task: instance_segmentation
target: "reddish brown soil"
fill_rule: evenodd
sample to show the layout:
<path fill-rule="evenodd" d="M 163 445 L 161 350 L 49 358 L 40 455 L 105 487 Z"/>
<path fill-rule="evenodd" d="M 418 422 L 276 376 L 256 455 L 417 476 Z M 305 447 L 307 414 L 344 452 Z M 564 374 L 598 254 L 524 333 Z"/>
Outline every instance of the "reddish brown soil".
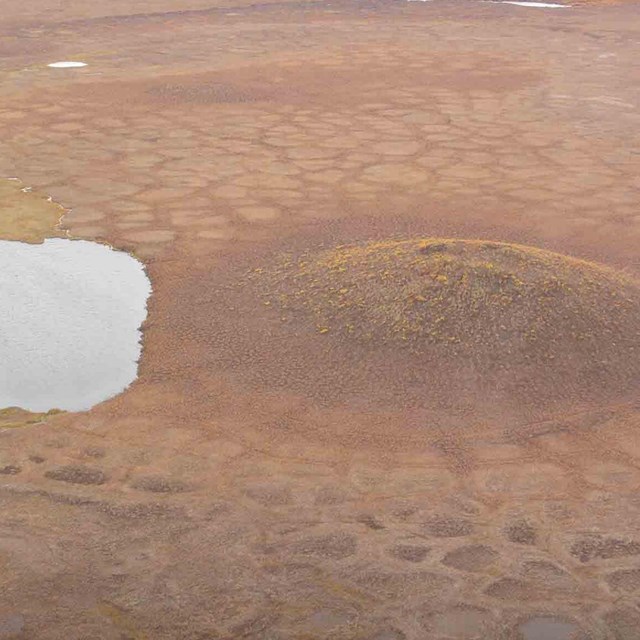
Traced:
<path fill-rule="evenodd" d="M 553 12 L 476 2 L 212 3 L 204 0 L 58 2 L 39 0 L 5 6 L 0 31 L 0 176 L 15 176 L 71 209 L 63 221 L 73 236 L 108 241 L 145 259 L 154 286 L 139 379 L 126 393 L 83 414 L 53 416 L 36 425 L 0 427 L 0 639 L 189 639 L 522 640 L 536 625 L 595 640 L 639 639 L 640 488 L 640 415 L 637 392 L 518 422 L 506 402 L 490 421 L 468 406 L 456 416 L 463 428 L 451 429 L 442 410 L 380 402 L 385 387 L 374 384 L 357 397 L 321 398 L 296 382 L 316 370 L 317 360 L 297 357 L 300 371 L 279 368 L 292 342 L 273 339 L 273 354 L 257 349 L 254 367 L 231 367 L 219 338 L 245 309 L 221 305 L 219 292 L 242 268 L 267 264 L 276 247 L 419 235 L 514 241 L 609 265 L 639 277 L 638 132 L 640 28 L 637 5 L 579 7 Z M 47 62 L 76 59 L 89 63 L 83 70 L 49 70 Z M 323 368 L 336 390 L 345 368 Z M 253 320 L 242 316 L 238 329 L 245 333 Z"/>

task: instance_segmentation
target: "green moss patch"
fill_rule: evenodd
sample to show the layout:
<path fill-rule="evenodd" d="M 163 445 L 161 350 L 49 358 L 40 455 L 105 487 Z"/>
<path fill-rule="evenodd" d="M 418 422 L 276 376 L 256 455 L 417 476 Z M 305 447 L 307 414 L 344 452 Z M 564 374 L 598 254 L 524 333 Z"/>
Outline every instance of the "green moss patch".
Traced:
<path fill-rule="evenodd" d="M 25 189 L 23 184 L 16 180 L 0 180 L 0 239 L 7 240 L 14 240 L 33 243 L 40 243 L 46 238 L 54 237 L 63 235 L 58 228 L 60 220 L 64 213 L 64 209 L 59 205 L 53 202 L 48 198 Z"/>

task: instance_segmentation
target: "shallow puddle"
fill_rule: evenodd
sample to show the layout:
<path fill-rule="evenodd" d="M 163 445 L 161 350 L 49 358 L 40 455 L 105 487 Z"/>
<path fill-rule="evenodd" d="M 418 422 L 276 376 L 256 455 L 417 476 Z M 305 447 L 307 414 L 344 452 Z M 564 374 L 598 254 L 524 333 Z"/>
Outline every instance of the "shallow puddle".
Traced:
<path fill-rule="evenodd" d="M 146 317 L 146 303 L 152 289 L 142 264 L 130 255 L 97 243 L 54 238 L 39 244 L 0 240 L 0 362 L 0 408 L 16 406 L 34 412 L 47 411 L 54 408 L 72 411 L 85 410 L 125 389 L 136 378 L 138 361 L 141 352 L 140 327 Z"/>
<path fill-rule="evenodd" d="M 574 624 L 549 617 L 538 617 L 529 620 L 521 625 L 519 629 L 524 640 L 572 640 L 578 629 Z"/>

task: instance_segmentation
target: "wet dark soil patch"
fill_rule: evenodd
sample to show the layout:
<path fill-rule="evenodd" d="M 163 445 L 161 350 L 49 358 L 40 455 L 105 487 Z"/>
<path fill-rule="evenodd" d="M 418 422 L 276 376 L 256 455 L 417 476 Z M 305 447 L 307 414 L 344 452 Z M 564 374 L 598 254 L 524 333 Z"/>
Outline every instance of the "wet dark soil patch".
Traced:
<path fill-rule="evenodd" d="M 466 571 L 483 571 L 498 559 L 498 553 L 493 549 L 485 545 L 467 545 L 469 546 L 460 547 L 447 553 L 442 561 L 444 565 Z"/>
<path fill-rule="evenodd" d="M 463 537 L 469 535 L 473 532 L 473 524 L 467 520 L 446 516 L 438 517 L 428 521 L 423 527 L 424 532 L 428 535 L 436 537 L 447 538 L 452 538 Z"/>
<path fill-rule="evenodd" d="M 163 493 L 167 494 L 176 493 L 181 493 L 188 491 L 189 487 L 184 483 L 177 480 L 156 476 L 140 477 L 132 482 L 131 486 L 136 489 L 147 492 L 156 493 Z"/>
<path fill-rule="evenodd" d="M 81 466 L 69 465 L 50 470 L 45 473 L 45 477 L 54 480 L 73 484 L 90 485 L 100 485 L 105 483 L 108 479 L 105 473 L 98 469 Z"/>
<path fill-rule="evenodd" d="M 537 532 L 535 527 L 529 522 L 525 520 L 518 520 L 506 525 L 505 532 L 506 536 L 509 541 L 517 544 L 530 545 L 535 545 L 537 540 Z"/>
<path fill-rule="evenodd" d="M 0 467 L 0 474 L 5 475 L 15 475 L 20 474 L 22 470 L 20 466 L 14 465 L 5 465 L 7 466 Z"/>
<path fill-rule="evenodd" d="M 640 555 L 640 542 L 635 540 L 594 535 L 595 536 L 588 536 L 575 542 L 570 549 L 570 553 L 584 563 L 596 560 L 605 560 Z"/>
<path fill-rule="evenodd" d="M 389 554 L 397 559 L 414 563 L 422 562 L 427 556 L 429 554 L 430 548 L 426 546 L 401 544 L 390 549 Z"/>
<path fill-rule="evenodd" d="M 614 591 L 635 592 L 640 591 L 640 568 L 635 568 L 633 569 L 629 569 L 616 571 L 610 574 L 606 579 L 607 582 Z"/>

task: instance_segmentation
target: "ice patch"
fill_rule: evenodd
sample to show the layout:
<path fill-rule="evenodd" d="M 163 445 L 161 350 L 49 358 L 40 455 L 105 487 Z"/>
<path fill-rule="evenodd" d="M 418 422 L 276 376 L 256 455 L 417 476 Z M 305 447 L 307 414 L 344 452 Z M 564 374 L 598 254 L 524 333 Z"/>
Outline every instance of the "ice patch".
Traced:
<path fill-rule="evenodd" d="M 83 62 L 73 61 L 60 61 L 52 63 L 46 65 L 51 68 L 79 68 L 87 66 L 87 64 Z"/>

